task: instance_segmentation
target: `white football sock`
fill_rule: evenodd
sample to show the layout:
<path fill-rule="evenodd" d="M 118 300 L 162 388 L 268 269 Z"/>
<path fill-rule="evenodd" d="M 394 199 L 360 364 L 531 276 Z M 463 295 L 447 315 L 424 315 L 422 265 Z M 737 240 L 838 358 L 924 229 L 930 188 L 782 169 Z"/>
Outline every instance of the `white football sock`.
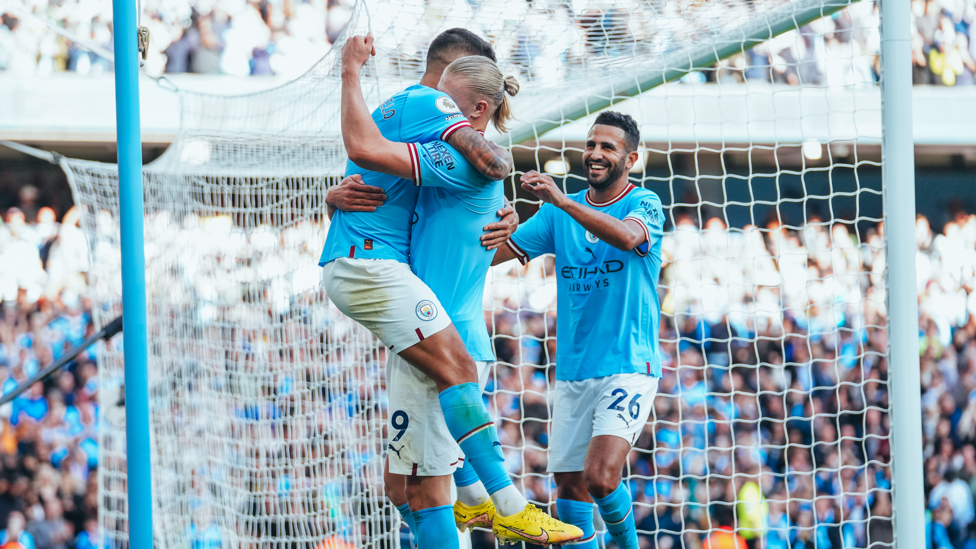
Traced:
<path fill-rule="evenodd" d="M 472 507 L 480 505 L 489 500 L 490 498 L 481 480 L 471 485 L 462 487 L 457 485 L 457 499 L 466 505 Z"/>
<path fill-rule="evenodd" d="M 495 506 L 497 513 L 503 516 L 509 516 L 517 514 L 523 511 L 528 503 L 522 494 L 512 484 L 491 494 L 491 498 Z"/>

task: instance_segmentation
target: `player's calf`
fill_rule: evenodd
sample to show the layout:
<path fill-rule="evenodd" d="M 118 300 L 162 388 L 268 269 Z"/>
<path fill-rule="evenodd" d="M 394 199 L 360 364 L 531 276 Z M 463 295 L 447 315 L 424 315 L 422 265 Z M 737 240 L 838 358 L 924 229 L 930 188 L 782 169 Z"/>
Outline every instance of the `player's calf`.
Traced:
<path fill-rule="evenodd" d="M 419 548 L 434 548 L 459 549 L 459 541 L 453 515 L 453 508 L 450 502 L 450 476 L 438 476 L 428 477 L 408 476 L 406 480 L 406 495 L 416 523 L 417 535 L 417 544 Z"/>

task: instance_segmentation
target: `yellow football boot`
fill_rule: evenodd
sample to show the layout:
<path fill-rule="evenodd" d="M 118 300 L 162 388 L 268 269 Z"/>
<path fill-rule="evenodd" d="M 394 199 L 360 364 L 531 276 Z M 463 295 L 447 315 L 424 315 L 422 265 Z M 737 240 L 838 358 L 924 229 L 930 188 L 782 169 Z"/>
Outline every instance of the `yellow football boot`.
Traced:
<path fill-rule="evenodd" d="M 515 544 L 519 542 L 525 542 L 539 544 L 547 546 L 553 543 L 557 545 L 578 540 L 584 536 L 582 530 L 576 526 L 558 521 L 532 504 L 528 504 L 520 513 L 510 516 L 495 515 L 493 523 L 493 533 L 500 544 Z"/>
<path fill-rule="evenodd" d="M 463 532 L 475 527 L 492 528 L 494 518 L 496 514 L 495 506 L 490 498 L 481 504 L 476 506 L 470 506 L 466 505 L 459 500 L 455 502 L 453 509 L 456 523 L 458 529 Z"/>

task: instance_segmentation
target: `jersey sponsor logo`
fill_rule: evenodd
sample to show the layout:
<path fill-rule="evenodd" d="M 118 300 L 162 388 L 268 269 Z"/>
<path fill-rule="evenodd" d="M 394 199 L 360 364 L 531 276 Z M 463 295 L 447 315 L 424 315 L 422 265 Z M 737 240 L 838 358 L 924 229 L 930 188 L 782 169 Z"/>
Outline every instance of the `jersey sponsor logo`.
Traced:
<path fill-rule="evenodd" d="M 589 231 L 585 231 L 585 237 L 587 241 L 593 244 L 598 243 L 599 239 Z"/>
<path fill-rule="evenodd" d="M 367 250 L 373 250 L 373 240 L 371 239 L 364 239 L 364 249 Z"/>
<path fill-rule="evenodd" d="M 592 257 L 596 260 L 596 258 L 595 254 L 591 248 L 589 247 L 585 247 L 584 250 L 589 253 L 590 253 Z"/>
<path fill-rule="evenodd" d="M 664 219 L 662 212 L 658 209 L 653 201 L 649 200 L 644 200 L 640 203 L 640 207 L 645 211 L 648 216 L 648 218 L 653 224 L 658 225 L 663 224 Z"/>
<path fill-rule="evenodd" d="M 441 96 L 436 99 L 435 104 L 436 108 L 442 112 L 447 114 L 452 113 L 460 112 L 460 111 L 456 104 L 450 97 L 445 96 Z"/>
<path fill-rule="evenodd" d="M 602 274 L 609 274 L 621 271 L 624 267 L 623 262 L 618 260 L 608 260 L 597 266 L 592 267 L 580 266 L 582 267 L 570 266 L 564 266 L 560 272 L 561 276 L 566 279 L 583 279 Z"/>
<path fill-rule="evenodd" d="M 427 322 L 436 318 L 438 312 L 435 304 L 429 300 L 421 300 L 416 307 L 416 313 L 419 319 Z"/>
<path fill-rule="evenodd" d="M 455 160 L 450 152 L 442 142 L 431 142 L 426 148 L 430 162 L 437 168 L 451 170 L 455 169 Z"/>

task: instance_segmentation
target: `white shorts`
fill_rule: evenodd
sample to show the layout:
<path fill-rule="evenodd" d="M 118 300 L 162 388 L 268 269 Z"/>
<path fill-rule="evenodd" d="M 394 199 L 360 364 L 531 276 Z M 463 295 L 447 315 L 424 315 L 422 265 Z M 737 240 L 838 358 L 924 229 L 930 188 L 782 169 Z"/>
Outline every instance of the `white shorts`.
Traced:
<path fill-rule="evenodd" d="M 633 445 L 646 425 L 658 387 L 659 378 L 637 373 L 629 374 L 620 374 L 580 381 L 556 381 L 552 418 L 552 429 L 549 447 L 548 472 L 554 473 L 583 471 L 586 455 L 591 439 L 596 436 L 611 435 L 623 438 Z"/>
<path fill-rule="evenodd" d="M 433 380 L 408 363 L 397 355 L 390 354 L 387 360 L 387 392 L 389 403 L 388 443 L 387 447 L 390 473 L 417 476 L 444 476 L 452 474 L 463 462 L 464 455 L 448 429 L 438 397 L 439 393 Z M 476 361 L 480 386 L 483 391 L 489 376 L 491 362 Z"/>
<path fill-rule="evenodd" d="M 323 282 L 328 296 L 341 312 L 366 327 L 394 352 L 399 352 L 450 326 L 451 320 L 432 290 L 412 272 L 408 265 L 392 260 L 349 258 L 338 258 L 323 266 Z"/>

